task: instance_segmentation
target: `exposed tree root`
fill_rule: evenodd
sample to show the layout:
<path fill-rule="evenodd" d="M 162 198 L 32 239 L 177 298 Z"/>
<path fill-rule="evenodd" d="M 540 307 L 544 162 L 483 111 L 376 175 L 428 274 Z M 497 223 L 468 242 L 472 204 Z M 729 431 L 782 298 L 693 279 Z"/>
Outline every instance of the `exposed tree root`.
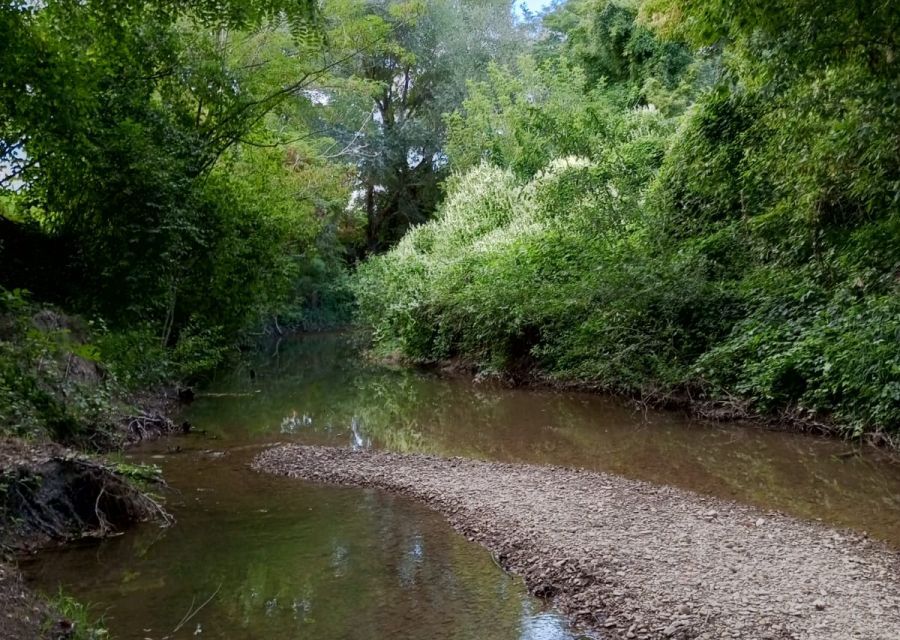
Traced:
<path fill-rule="evenodd" d="M 48 449 L 42 457 L 26 447 L 30 456 L 17 459 L 13 456 L 5 456 L 0 471 L 0 510 L 4 514 L 0 537 L 0 545 L 9 549 L 22 549 L 84 537 L 102 537 L 118 533 L 138 521 L 156 520 L 168 525 L 173 519 L 158 502 L 111 466 L 56 448 Z"/>

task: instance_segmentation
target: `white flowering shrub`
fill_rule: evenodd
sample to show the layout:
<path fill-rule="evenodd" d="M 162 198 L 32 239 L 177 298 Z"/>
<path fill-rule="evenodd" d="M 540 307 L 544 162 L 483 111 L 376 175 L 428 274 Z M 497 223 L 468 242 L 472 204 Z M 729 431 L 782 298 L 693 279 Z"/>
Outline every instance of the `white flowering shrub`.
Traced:
<path fill-rule="evenodd" d="M 657 147 L 652 127 L 644 139 L 625 138 L 617 148 L 600 149 L 597 158 L 570 156 L 554 159 L 523 184 L 512 172 L 483 163 L 449 180 L 447 198 L 433 221 L 411 230 L 393 251 L 362 264 L 356 280 L 362 320 L 374 327 L 376 343 L 384 350 L 397 351 L 422 362 L 460 356 L 491 370 L 529 369 L 542 355 L 570 366 L 569 353 L 587 354 L 593 343 L 577 330 L 597 307 L 615 296 L 605 284 L 621 282 L 614 277 L 628 238 L 641 223 L 641 183 L 635 177 L 651 173 Z"/>

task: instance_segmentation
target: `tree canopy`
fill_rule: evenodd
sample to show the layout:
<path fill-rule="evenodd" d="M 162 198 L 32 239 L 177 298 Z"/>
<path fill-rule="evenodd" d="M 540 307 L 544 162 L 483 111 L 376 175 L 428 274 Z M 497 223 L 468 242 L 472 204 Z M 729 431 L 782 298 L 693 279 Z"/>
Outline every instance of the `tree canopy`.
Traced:
<path fill-rule="evenodd" d="M 853 433 L 893 429 L 900 418 L 900 366 L 898 312 L 900 149 L 896 10 L 884 2 L 751 2 L 675 0 L 571 0 L 555 2 L 539 16 L 520 16 L 506 0 L 157 1 L 49 0 L 43 3 L 7 1 L 0 6 L 0 229 L 3 285 L 102 319 L 116 332 L 132 328 L 169 349 L 229 344 L 261 326 L 317 326 L 347 318 L 356 303 L 360 321 L 373 327 L 377 347 L 423 360 L 462 357 L 491 370 L 585 382 L 630 393 L 733 399 L 740 412 L 789 411 L 807 421 L 837 421 Z"/>
<path fill-rule="evenodd" d="M 466 101 L 448 120 L 451 166 L 462 172 L 448 182 L 448 197 L 433 221 L 410 232 L 394 251 L 363 266 L 357 284 L 362 314 L 373 326 L 379 346 L 423 361 L 464 357 L 491 371 L 580 381 L 652 398 L 682 393 L 722 405 L 737 415 L 778 410 L 799 421 L 839 423 L 850 434 L 895 430 L 900 418 L 900 292 L 897 279 L 900 251 L 900 140 L 898 136 L 897 12 L 886 3 L 571 0 L 555 3 L 544 16 L 529 58 L 491 68 L 489 81 L 471 83 Z"/>

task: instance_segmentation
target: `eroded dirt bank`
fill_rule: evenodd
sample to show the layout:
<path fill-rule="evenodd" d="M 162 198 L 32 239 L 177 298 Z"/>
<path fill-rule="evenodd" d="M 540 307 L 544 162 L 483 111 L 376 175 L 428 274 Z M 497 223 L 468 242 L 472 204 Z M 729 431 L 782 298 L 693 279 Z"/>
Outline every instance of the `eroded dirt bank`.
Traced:
<path fill-rule="evenodd" d="M 0 549 L 19 552 L 29 551 L 51 544 L 57 544 L 84 537 L 101 537 L 122 531 L 138 522 L 157 518 L 167 521 L 169 517 L 160 505 L 113 465 L 54 444 L 39 444 L 0 439 Z"/>
<path fill-rule="evenodd" d="M 159 504 L 110 464 L 52 443 L 26 442 L 14 439 L 0 439 L 0 613 L 0 638 L 7 640 L 28 640 L 70 637 L 72 624 L 42 598 L 23 585 L 15 565 L 15 556 L 47 546 L 85 537 L 102 537 L 120 532 L 140 521 L 155 519 L 166 521 L 169 517 Z"/>
<path fill-rule="evenodd" d="M 455 529 L 490 549 L 505 569 L 522 576 L 534 594 L 551 599 L 579 625 L 602 630 L 606 638 L 764 638 L 896 640 L 900 635 L 900 554 L 878 542 L 762 510 L 606 474 L 555 467 L 508 464 L 344 449 L 288 445 L 267 449 L 254 460 L 254 469 L 313 481 L 378 488 L 416 498 L 445 515 Z"/>

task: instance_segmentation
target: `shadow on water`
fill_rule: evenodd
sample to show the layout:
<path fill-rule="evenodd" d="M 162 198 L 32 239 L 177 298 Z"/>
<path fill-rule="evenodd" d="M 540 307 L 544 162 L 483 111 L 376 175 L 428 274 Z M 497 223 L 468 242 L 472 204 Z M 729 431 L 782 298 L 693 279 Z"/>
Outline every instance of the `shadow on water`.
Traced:
<path fill-rule="evenodd" d="M 335 335 L 283 343 L 276 356 L 259 361 L 252 380 L 245 369 L 220 376 L 211 393 L 243 394 L 204 399 L 192 408 L 190 419 L 229 441 L 272 439 L 351 446 L 363 446 L 510 461 L 581 466 L 749 503 L 840 526 L 855 528 L 900 545 L 900 469 L 881 452 L 835 440 L 738 425 L 701 423 L 676 412 L 637 412 L 626 402 L 602 395 L 509 388 L 404 369 L 389 368 L 362 361 L 352 340 Z"/>
<path fill-rule="evenodd" d="M 260 445 L 279 440 L 587 467 L 733 499 L 857 529 L 900 545 L 900 470 L 870 450 L 855 451 L 846 443 L 749 427 L 701 424 L 676 413 L 638 413 L 618 400 L 595 395 L 506 388 L 372 364 L 362 359 L 354 340 L 341 334 L 288 340 L 252 364 L 219 375 L 189 409 L 186 418 L 210 435 L 153 444 L 129 456 L 162 464 L 171 485 L 181 491 L 168 498 L 179 524 L 164 531 L 152 527 L 97 545 L 43 554 L 25 568 L 28 579 L 50 592 L 59 585 L 106 611 L 110 628 L 118 638 L 162 638 L 212 594 L 217 595 L 171 637 L 252 638 L 479 638 L 553 640 L 573 637 L 562 621 L 525 594 L 522 584 L 499 571 L 486 552 L 457 536 L 438 516 L 416 504 L 376 492 L 307 485 L 253 474 L 245 466 Z M 166 452 L 174 443 L 185 449 L 179 454 Z"/>
<path fill-rule="evenodd" d="M 435 514 L 414 503 L 379 492 L 303 485 L 289 480 L 253 474 L 246 467 L 256 448 L 243 448 L 217 456 L 200 450 L 184 452 L 164 462 L 172 485 L 181 491 L 169 499 L 179 523 L 167 530 L 152 527 L 95 545 L 43 554 L 24 569 L 31 580 L 51 591 L 58 584 L 94 606 L 95 613 L 105 612 L 109 628 L 117 639 L 200 637 L 237 639 L 284 638 L 384 639 L 389 638 L 505 638 L 527 640 L 559 640 L 572 638 L 563 621 L 527 596 L 522 585 L 499 570 L 484 551 L 458 536 Z M 173 633 L 183 619 L 200 607 L 200 611 Z"/>

